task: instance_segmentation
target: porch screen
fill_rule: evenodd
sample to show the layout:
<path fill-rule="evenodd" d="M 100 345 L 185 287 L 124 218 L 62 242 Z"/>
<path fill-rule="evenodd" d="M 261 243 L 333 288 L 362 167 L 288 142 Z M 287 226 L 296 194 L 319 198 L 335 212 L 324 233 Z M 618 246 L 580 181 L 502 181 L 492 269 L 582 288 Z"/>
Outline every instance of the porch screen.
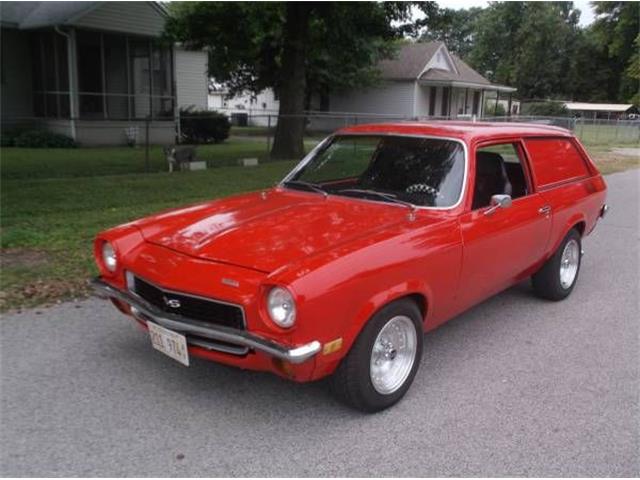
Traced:
<path fill-rule="evenodd" d="M 37 116 L 57 118 L 69 118 L 69 91 L 67 45 L 66 37 L 50 32 L 37 32 L 30 36 L 33 83 L 33 100 L 34 114 Z"/>
<path fill-rule="evenodd" d="M 85 58 L 85 67 L 80 64 L 78 70 L 80 89 L 80 118 L 99 118 L 115 120 L 172 117 L 174 112 L 175 96 L 174 92 L 172 51 L 170 47 L 160 45 L 155 39 L 103 33 L 78 31 L 77 42 L 79 62 L 83 52 L 92 52 L 92 59 Z M 83 85 L 91 86 L 91 91 L 84 89 Z M 83 105 L 92 107 L 82 109 Z"/>
<path fill-rule="evenodd" d="M 81 119 L 118 120 L 174 117 L 175 97 L 173 73 L 173 58 L 171 46 L 160 45 L 155 39 L 83 30 L 76 30 L 73 55 L 77 61 L 71 70 L 77 75 L 77 82 L 69 82 L 68 47 L 66 37 L 52 31 L 38 31 L 31 34 L 34 112 L 37 117 L 66 118 L 71 117 L 70 104 L 70 93 L 76 98 L 76 115 Z M 78 85 L 72 93 L 70 83 Z"/>

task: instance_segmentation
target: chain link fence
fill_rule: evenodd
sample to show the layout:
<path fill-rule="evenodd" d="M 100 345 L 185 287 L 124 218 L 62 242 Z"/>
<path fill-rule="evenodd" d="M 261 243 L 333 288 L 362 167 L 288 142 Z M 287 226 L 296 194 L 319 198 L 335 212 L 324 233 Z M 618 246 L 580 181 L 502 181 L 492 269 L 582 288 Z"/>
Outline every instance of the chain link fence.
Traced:
<path fill-rule="evenodd" d="M 640 120 L 616 120 L 563 117 L 528 116 L 508 116 L 473 118 L 472 116 L 459 116 L 455 118 L 445 117 L 412 117 L 397 115 L 344 113 L 308 112 L 299 117 L 304 118 L 306 134 L 310 137 L 320 137 L 341 128 L 351 125 L 417 121 L 424 122 L 451 120 L 466 122 L 505 122 L 528 123 L 560 127 L 571 131 L 584 143 L 588 145 L 633 146 L 640 144 Z M 267 136 L 266 143 L 270 146 L 278 119 L 277 113 L 236 113 L 229 115 L 233 125 L 232 134 L 238 135 L 259 136 Z"/>
<path fill-rule="evenodd" d="M 460 122 L 522 122 L 561 127 L 570 130 L 587 145 L 630 146 L 640 145 L 640 120 L 616 120 L 534 116 L 490 117 L 476 118 L 469 116 L 459 116 L 454 119 L 445 117 L 412 117 L 408 116 L 362 113 L 309 111 L 294 117 L 304 119 L 306 140 L 310 143 L 338 129 L 352 125 L 418 121 L 423 122 L 435 122 L 445 120 L 454 120 Z M 50 119 L 35 118 L 3 119 L 2 128 L 3 147 L 12 146 L 4 140 L 12 135 L 16 136 L 27 130 L 48 131 L 75 138 L 80 147 L 103 146 L 130 146 L 147 150 L 152 146 L 167 146 L 184 143 L 184 137 L 181 133 L 181 124 L 185 124 L 185 120 L 192 122 L 199 120 L 210 121 L 214 116 L 219 119 L 221 113 L 211 111 L 211 119 L 202 114 L 192 117 L 184 115 L 180 118 L 126 120 Z M 264 152 L 270 152 L 279 117 L 277 112 L 234 112 L 225 112 L 232 126 L 230 132 L 232 138 L 264 143 Z"/>

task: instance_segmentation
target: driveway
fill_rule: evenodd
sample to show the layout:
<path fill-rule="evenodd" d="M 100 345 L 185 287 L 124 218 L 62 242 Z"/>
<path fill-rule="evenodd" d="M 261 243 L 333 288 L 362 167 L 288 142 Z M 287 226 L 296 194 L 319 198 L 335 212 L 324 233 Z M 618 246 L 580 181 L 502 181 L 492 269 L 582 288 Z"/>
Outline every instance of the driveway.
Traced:
<path fill-rule="evenodd" d="M 376 415 L 362 415 L 338 404 L 327 393 L 324 383 L 297 385 L 267 374 L 246 372 L 197 360 L 187 369 L 152 349 L 145 335 L 107 303 L 95 299 L 5 316 L 1 322 L 1 391 L 0 476 L 314 476 L 640 476 L 639 339 L 639 169 L 609 176 L 611 213 L 584 242 L 586 253 L 578 285 L 569 299 L 558 304 L 534 299 L 525 283 L 491 299 L 426 336 L 423 364 L 407 397 L 394 408 Z"/>

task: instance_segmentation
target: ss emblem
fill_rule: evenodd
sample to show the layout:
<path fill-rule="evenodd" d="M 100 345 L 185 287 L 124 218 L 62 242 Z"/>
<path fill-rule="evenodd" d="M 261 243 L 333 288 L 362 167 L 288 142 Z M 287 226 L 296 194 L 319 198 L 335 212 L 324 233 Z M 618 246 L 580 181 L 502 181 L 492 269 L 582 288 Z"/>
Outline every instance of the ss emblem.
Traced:
<path fill-rule="evenodd" d="M 166 306 L 167 306 L 174 309 L 180 308 L 181 304 L 181 302 L 177 299 L 170 299 L 166 297 L 163 297 Z"/>

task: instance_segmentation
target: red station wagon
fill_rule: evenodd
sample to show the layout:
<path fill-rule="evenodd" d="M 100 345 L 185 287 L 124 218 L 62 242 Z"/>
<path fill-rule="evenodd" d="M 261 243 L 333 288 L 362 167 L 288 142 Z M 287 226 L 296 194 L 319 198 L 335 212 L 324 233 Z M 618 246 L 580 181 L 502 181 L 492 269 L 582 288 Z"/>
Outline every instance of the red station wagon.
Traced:
<path fill-rule="evenodd" d="M 531 276 L 534 293 L 545 299 L 560 300 L 571 294 L 579 273 L 582 252 L 581 242 L 605 213 L 606 183 L 577 139 L 567 130 L 542 125 L 439 122 L 366 125 L 344 128 L 323 141 L 274 188 L 168 211 L 101 232 L 95 240 L 95 254 L 101 276 L 92 282 L 96 290 L 149 331 L 152 346 L 188 366 L 191 356 L 253 370 L 268 371 L 302 383 L 331 375 L 333 389 L 340 398 L 357 409 L 375 412 L 395 404 L 407 392 L 419 366 L 423 347 L 423 335 L 477 303 Z"/>

